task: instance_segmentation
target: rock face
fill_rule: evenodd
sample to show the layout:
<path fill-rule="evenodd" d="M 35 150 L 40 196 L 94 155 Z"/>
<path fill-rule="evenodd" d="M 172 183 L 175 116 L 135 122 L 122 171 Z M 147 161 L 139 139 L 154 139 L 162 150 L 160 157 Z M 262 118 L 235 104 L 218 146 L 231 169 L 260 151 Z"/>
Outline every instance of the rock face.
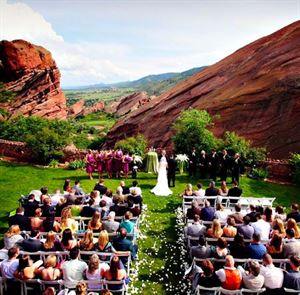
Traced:
<path fill-rule="evenodd" d="M 105 107 L 104 102 L 100 101 L 89 107 L 85 107 L 85 101 L 82 99 L 78 101 L 69 108 L 69 111 L 68 116 L 72 118 L 77 116 L 80 115 L 85 116 L 91 113 L 96 113 L 94 112 L 102 111 L 104 108 Z"/>
<path fill-rule="evenodd" d="M 20 114 L 27 116 L 33 115 L 50 118 L 66 119 L 67 115 L 66 99 L 60 87 L 60 73 L 55 62 L 52 58 L 51 53 L 42 47 L 34 45 L 23 40 L 15 40 L 11 42 L 5 41 L 0 41 L 0 81 L 4 82 L 5 88 L 10 91 L 14 92 L 17 96 L 11 102 L 1 103 L 0 108 L 3 108 L 9 112 L 11 116 L 16 116 Z"/>
<path fill-rule="evenodd" d="M 252 140 L 255 146 L 265 146 L 269 152 L 271 157 L 280 158 L 287 158 L 290 152 L 300 152 L 300 52 L 299 48 L 300 42 L 300 20 L 268 36 L 262 38 L 244 47 L 217 63 L 196 74 L 150 102 L 136 110 L 116 124 L 108 135 L 107 145 L 112 146 L 117 140 L 140 133 L 144 134 L 148 138 L 151 145 L 155 146 L 170 147 L 173 133 L 171 126 L 182 110 L 189 108 L 205 109 L 212 115 L 220 115 L 213 128 L 215 135 L 220 136 L 227 130 L 236 132 L 240 135 Z"/>

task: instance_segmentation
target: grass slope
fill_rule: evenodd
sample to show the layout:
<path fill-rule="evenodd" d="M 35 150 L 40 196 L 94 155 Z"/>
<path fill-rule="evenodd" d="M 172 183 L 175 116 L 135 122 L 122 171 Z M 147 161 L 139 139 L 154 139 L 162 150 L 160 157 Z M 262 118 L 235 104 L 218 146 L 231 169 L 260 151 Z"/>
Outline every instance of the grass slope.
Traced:
<path fill-rule="evenodd" d="M 139 271 L 138 281 L 133 282 L 136 287 L 135 294 L 187 294 L 181 292 L 180 288 L 183 271 L 181 267 L 181 263 L 178 259 L 181 250 L 177 243 L 177 236 L 175 228 L 176 221 L 176 217 L 174 212 L 177 207 L 181 205 L 181 200 L 178 194 L 183 191 L 185 185 L 188 181 L 196 184 L 196 179 L 191 180 L 185 175 L 177 175 L 176 187 L 172 189 L 174 195 L 167 197 L 156 197 L 149 192 L 156 182 L 156 175 L 138 172 L 138 180 L 143 192 L 144 203 L 148 206 L 146 219 L 141 226 L 141 231 L 144 238 L 139 241 L 139 261 L 137 264 Z M 72 171 L 59 169 L 45 169 L 22 165 L 0 162 L 0 200 L 1 204 L 0 211 L 0 227 L 2 234 L 7 228 L 7 218 L 8 212 L 16 208 L 18 204 L 18 200 L 21 194 L 26 194 L 33 189 L 38 189 L 44 186 L 48 186 L 50 192 L 57 188 L 62 189 L 65 178 L 70 178 L 73 184 L 75 179 L 80 179 L 83 189 L 87 192 L 91 191 L 96 181 L 87 179 L 86 173 L 80 170 L 76 171 Z M 278 185 L 253 180 L 246 178 L 241 178 L 241 186 L 244 191 L 244 196 L 272 197 L 276 197 L 277 202 L 287 207 L 293 202 L 297 201 L 298 187 Z M 106 185 L 114 190 L 118 186 L 119 180 L 106 180 Z M 207 186 L 207 181 L 203 181 L 204 185 Z M 131 181 L 130 179 L 126 181 L 130 185 Z"/>

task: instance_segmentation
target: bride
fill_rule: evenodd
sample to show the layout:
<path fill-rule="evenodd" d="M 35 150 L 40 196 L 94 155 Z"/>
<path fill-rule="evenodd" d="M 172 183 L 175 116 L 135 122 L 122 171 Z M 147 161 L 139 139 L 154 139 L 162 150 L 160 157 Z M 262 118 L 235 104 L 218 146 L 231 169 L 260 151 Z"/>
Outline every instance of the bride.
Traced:
<path fill-rule="evenodd" d="M 167 196 L 173 193 L 169 188 L 168 186 L 167 173 L 167 169 L 168 165 L 166 157 L 166 152 L 164 149 L 162 152 L 162 156 L 159 163 L 158 175 L 157 182 L 156 186 L 150 191 L 153 193 L 159 196 Z"/>

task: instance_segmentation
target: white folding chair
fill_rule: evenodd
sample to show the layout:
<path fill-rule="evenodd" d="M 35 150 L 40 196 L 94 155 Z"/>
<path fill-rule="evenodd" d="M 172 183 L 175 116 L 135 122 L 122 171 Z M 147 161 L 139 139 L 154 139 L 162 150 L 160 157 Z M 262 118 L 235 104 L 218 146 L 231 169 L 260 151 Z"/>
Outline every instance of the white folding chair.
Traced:
<path fill-rule="evenodd" d="M 125 294 L 127 290 L 127 286 L 125 282 L 125 280 L 115 281 L 103 280 L 103 284 L 104 288 L 105 288 L 110 291 L 114 294 L 116 293 L 120 293 L 121 295 L 125 295 Z M 118 286 L 119 284 L 120 288 L 116 288 L 116 289 L 112 286 Z"/>
<path fill-rule="evenodd" d="M 204 293 L 207 294 L 208 292 L 212 295 L 218 295 L 219 293 L 219 287 L 209 287 L 211 288 L 205 287 L 198 285 L 195 291 L 194 295 L 200 295 Z"/>
<path fill-rule="evenodd" d="M 284 291 L 287 293 L 296 294 L 300 294 L 300 290 L 296 290 L 287 288 L 284 288 Z"/>
<path fill-rule="evenodd" d="M 240 289 L 238 290 L 229 290 L 222 287 L 220 287 L 219 290 L 219 295 L 242 295 L 242 293 Z"/>
<path fill-rule="evenodd" d="M 264 288 L 258 290 L 254 290 L 243 288 L 242 288 L 241 292 L 243 293 L 241 294 L 246 294 L 257 295 L 262 293 L 266 291 L 266 289 Z"/>

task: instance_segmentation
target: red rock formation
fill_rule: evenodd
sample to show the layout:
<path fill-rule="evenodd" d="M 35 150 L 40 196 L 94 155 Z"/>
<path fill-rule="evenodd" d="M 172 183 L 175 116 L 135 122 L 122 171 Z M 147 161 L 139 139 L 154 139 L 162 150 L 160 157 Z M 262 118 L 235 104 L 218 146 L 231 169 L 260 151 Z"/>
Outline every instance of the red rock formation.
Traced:
<path fill-rule="evenodd" d="M 104 102 L 100 101 L 89 107 L 85 107 L 85 100 L 82 99 L 78 101 L 69 108 L 69 112 L 68 116 L 72 118 L 77 116 L 80 115 L 86 116 L 87 115 L 91 113 L 93 113 L 101 111 L 104 109 Z"/>
<path fill-rule="evenodd" d="M 42 47 L 34 45 L 23 40 L 15 40 L 11 42 L 5 41 L 0 41 L 0 81 L 4 82 L 6 89 L 15 92 L 16 96 L 14 100 L 8 103 L 1 103 L 0 108 L 3 108 L 9 112 L 12 117 L 21 114 L 26 116 L 33 115 L 50 118 L 66 119 L 67 114 L 66 101 L 65 97 L 60 87 L 60 72 L 52 58 L 51 53 Z"/>
<path fill-rule="evenodd" d="M 221 136 L 226 130 L 235 131 L 240 135 L 252 140 L 256 146 L 266 146 L 272 157 L 281 158 L 287 158 L 290 152 L 300 152 L 300 65 L 300 20 L 270 35 L 260 39 L 244 47 L 217 63 L 192 76 L 144 106 L 135 111 L 117 123 L 108 135 L 107 145 L 112 145 L 119 139 L 141 133 L 149 139 L 149 143 L 154 146 L 170 146 L 173 133 L 171 126 L 182 110 L 189 108 L 205 109 L 213 115 L 219 114 L 220 118 L 215 123 L 213 130 L 217 136 Z"/>

